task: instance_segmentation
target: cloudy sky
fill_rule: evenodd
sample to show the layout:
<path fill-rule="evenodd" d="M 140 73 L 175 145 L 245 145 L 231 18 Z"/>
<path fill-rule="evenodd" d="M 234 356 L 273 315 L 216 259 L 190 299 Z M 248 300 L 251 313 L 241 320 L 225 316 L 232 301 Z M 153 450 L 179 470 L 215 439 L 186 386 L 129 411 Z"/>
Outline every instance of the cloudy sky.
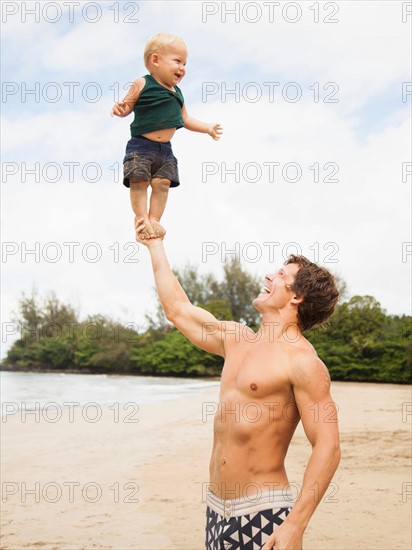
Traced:
<path fill-rule="evenodd" d="M 183 37 L 189 50 L 187 73 L 181 84 L 188 112 L 199 119 L 221 123 L 225 130 L 221 141 L 180 129 L 172 141 L 179 163 L 181 187 L 171 190 L 163 222 L 167 230 L 166 245 L 172 265 L 182 268 L 188 261 L 204 273 L 211 271 L 220 277 L 223 262 L 235 254 L 249 272 L 263 276 L 281 264 L 286 255 L 297 251 L 327 266 L 346 280 L 350 294 L 373 295 L 390 314 L 409 313 L 412 252 L 409 209 L 412 174 L 410 147 L 412 90 L 409 47 L 411 36 L 412 4 L 398 1 L 290 2 L 115 2 L 2 2 L 2 160 L 2 260 L 3 328 L 9 321 L 20 294 L 35 288 L 42 295 L 52 290 L 82 314 L 104 313 L 123 323 L 144 324 L 144 315 L 154 307 L 153 280 L 146 250 L 134 243 L 133 218 L 127 190 L 121 184 L 122 160 L 132 118 L 109 117 L 114 101 L 124 96 L 129 82 L 146 73 L 142 60 L 143 46 L 151 34 L 164 30 Z M 14 338 L 3 334 L 6 350 Z"/>

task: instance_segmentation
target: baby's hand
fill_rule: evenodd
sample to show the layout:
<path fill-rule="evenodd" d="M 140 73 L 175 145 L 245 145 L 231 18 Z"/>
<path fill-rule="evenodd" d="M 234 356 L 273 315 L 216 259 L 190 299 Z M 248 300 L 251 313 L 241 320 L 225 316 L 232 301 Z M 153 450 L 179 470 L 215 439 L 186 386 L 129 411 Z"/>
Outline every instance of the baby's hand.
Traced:
<path fill-rule="evenodd" d="M 124 116 L 127 103 L 125 102 L 117 102 L 113 107 L 113 108 L 111 112 L 111 116 L 115 115 L 120 117 Z"/>
<path fill-rule="evenodd" d="M 223 130 L 220 125 L 221 124 L 215 124 L 209 128 L 207 133 L 215 140 L 219 140 L 223 131 Z"/>

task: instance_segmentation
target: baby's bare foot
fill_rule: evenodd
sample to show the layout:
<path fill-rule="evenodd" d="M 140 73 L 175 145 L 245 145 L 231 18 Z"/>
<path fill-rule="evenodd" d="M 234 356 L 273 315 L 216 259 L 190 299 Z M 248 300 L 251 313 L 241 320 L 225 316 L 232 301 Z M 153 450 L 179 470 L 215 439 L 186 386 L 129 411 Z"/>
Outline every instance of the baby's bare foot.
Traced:
<path fill-rule="evenodd" d="M 159 222 L 159 221 L 153 218 L 150 218 L 150 222 L 154 233 L 154 237 L 151 238 L 159 238 L 163 237 L 166 233 L 165 229 L 163 227 Z"/>
<path fill-rule="evenodd" d="M 155 237 L 155 233 L 152 225 L 148 218 L 145 217 L 144 220 L 145 228 L 138 232 L 140 238 L 144 240 L 146 239 L 150 239 Z"/>

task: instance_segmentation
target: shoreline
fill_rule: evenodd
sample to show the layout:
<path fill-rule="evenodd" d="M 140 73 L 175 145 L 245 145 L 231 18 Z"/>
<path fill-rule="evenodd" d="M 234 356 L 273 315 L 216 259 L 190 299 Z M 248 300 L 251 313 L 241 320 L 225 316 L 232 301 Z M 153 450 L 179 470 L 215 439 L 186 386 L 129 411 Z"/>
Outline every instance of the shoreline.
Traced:
<path fill-rule="evenodd" d="M 144 377 L 167 378 L 179 378 L 202 379 L 204 378 L 209 379 L 211 378 L 220 379 L 214 375 L 203 375 L 191 376 L 187 374 L 146 374 L 136 373 L 132 371 L 128 372 L 109 371 L 106 369 L 99 370 L 95 369 L 91 370 L 87 369 L 72 369 L 68 370 L 50 369 L 20 368 L 18 369 L 5 367 L 0 367 L 0 372 L 13 372 L 17 373 L 21 372 L 37 374 L 71 374 L 100 375 L 105 374 L 110 375 L 129 376 Z"/>
<path fill-rule="evenodd" d="M 164 379 L 165 378 L 185 379 L 198 380 L 219 381 L 221 377 L 214 375 L 201 375 L 191 376 L 187 374 L 144 374 L 132 372 L 121 372 L 102 370 L 103 371 L 91 370 L 60 370 L 52 369 L 48 370 L 27 368 L 22 368 L 17 370 L 14 368 L 8 368 L 0 367 L 0 372 L 24 373 L 39 374 L 64 374 L 87 375 L 93 375 L 124 376 Z M 332 383 L 345 383 L 368 384 L 388 385 L 399 386 L 410 386 L 411 382 L 407 381 L 403 382 L 394 382 L 378 380 L 353 380 L 331 379 Z"/>

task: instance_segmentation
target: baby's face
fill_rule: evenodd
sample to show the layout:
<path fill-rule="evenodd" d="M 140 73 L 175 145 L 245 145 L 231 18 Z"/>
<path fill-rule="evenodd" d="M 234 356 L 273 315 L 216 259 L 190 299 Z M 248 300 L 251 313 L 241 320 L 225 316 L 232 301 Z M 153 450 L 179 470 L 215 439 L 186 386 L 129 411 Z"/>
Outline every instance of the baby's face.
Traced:
<path fill-rule="evenodd" d="M 182 79 L 186 73 L 185 67 L 187 59 L 187 49 L 182 45 L 177 43 L 170 46 L 168 48 L 157 54 L 157 58 L 153 68 L 153 73 L 165 86 L 172 87 L 178 84 Z"/>

